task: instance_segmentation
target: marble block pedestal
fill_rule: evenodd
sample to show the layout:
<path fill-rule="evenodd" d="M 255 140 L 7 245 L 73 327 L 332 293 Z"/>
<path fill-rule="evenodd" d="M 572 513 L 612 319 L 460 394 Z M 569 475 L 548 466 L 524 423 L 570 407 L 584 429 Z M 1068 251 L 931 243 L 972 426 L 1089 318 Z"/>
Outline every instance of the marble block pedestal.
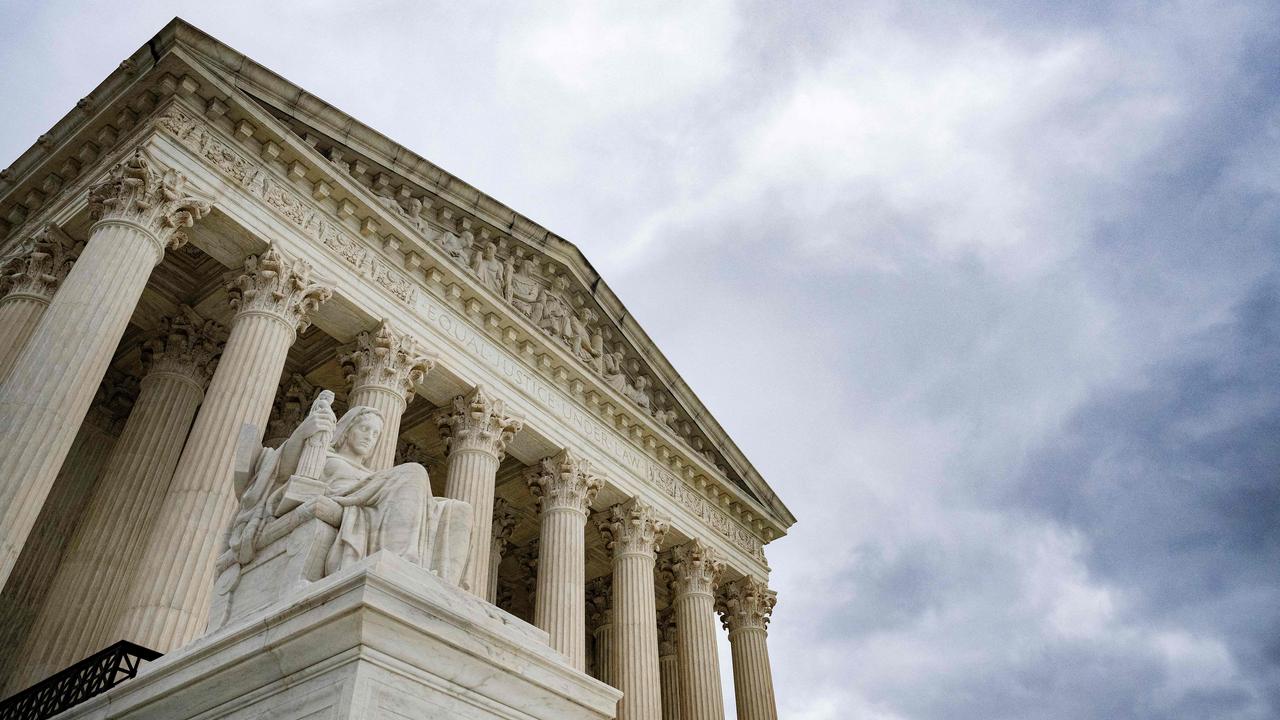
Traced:
<path fill-rule="evenodd" d="M 350 568 L 310 584 L 292 596 L 246 616 L 232 619 L 224 627 L 145 667 L 140 676 L 59 716 L 59 720 L 152 719 L 335 720 L 457 718 L 463 719 L 598 720 L 613 718 L 620 692 L 572 668 L 565 657 L 549 647 L 547 634 L 400 558 L 381 551 Z"/>

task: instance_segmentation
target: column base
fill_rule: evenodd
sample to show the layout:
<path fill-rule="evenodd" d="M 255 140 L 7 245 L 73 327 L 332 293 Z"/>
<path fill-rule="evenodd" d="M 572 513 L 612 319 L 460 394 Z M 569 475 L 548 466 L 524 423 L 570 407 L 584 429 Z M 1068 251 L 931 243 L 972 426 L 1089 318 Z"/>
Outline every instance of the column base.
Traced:
<path fill-rule="evenodd" d="M 59 716 L 59 720 L 162 718 L 166 720 L 269 717 L 275 720 L 341 720 L 376 717 L 533 718 L 540 720 L 605 720 L 613 717 L 621 693 L 567 666 L 563 657 L 548 647 L 546 634 L 398 557 L 382 552 L 249 616 L 234 619 L 226 627 L 148 665 L 138 677 Z"/>

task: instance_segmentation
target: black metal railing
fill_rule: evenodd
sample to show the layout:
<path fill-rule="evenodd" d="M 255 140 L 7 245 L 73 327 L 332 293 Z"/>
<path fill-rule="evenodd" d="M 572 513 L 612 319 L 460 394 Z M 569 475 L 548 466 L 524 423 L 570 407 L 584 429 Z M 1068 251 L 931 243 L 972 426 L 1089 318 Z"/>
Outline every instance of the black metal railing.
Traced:
<path fill-rule="evenodd" d="M 44 720 L 107 691 L 119 684 L 136 676 L 141 663 L 161 657 L 162 653 L 125 641 L 119 641 L 30 687 L 0 702 L 0 720 Z"/>

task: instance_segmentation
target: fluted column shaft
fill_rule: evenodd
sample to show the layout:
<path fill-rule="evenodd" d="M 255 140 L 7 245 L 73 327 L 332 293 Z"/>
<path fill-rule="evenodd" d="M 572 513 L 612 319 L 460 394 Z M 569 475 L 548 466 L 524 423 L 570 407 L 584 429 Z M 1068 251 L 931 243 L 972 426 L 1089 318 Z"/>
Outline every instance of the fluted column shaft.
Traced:
<path fill-rule="evenodd" d="M 555 508 L 543 511 L 540 533 L 540 545 L 542 556 L 539 563 L 535 603 L 534 624 L 549 633 L 550 646 L 565 655 L 576 670 L 585 671 L 586 654 L 584 589 L 585 575 L 584 543 L 585 513 L 565 508 Z"/>
<path fill-rule="evenodd" d="M 499 457 L 494 453 L 477 449 L 461 449 L 449 453 L 446 479 L 445 496 L 466 502 L 473 508 L 473 516 L 477 518 L 472 529 L 468 566 L 463 576 L 462 586 L 479 597 L 487 598 L 489 594 L 489 575 L 488 568 L 491 538 L 491 528 L 480 519 L 492 516 L 497 469 L 499 465 Z"/>
<path fill-rule="evenodd" d="M 440 425 L 448 444 L 448 466 L 446 478 L 445 496 L 469 503 L 477 520 L 472 527 L 470 551 L 466 570 L 463 575 L 462 587 L 480 598 L 489 598 L 489 568 L 492 527 L 482 519 L 492 518 L 497 470 L 509 439 L 523 427 L 520 421 L 507 416 L 503 401 L 491 397 L 478 385 L 469 395 L 455 397 L 450 413 L 440 417 Z"/>
<path fill-rule="evenodd" d="M 600 528 L 613 551 L 613 615 L 617 685 L 624 695 L 618 706 L 618 720 L 661 720 L 661 702 L 654 576 L 656 550 L 667 529 L 667 523 L 658 517 L 649 506 L 634 500 L 614 507 Z"/>
<path fill-rule="evenodd" d="M 0 383 L 6 378 L 20 352 L 24 348 L 49 304 L 48 299 L 26 294 L 14 293 L 0 299 Z"/>
<path fill-rule="evenodd" d="M 763 583 L 750 577 L 744 577 L 727 585 L 722 591 L 718 605 L 730 641 L 737 715 L 740 720 L 778 720 L 767 644 L 766 626 L 776 601 L 776 594 Z"/>
<path fill-rule="evenodd" d="M 216 546 L 236 505 L 231 475 L 236 446 L 243 424 L 252 424 L 257 430 L 256 443 L 261 440 L 290 346 L 311 312 L 332 293 L 310 281 L 310 267 L 296 261 L 290 264 L 273 249 L 245 261 L 245 274 L 238 277 L 231 288 L 232 305 L 237 308 L 225 348 L 181 456 L 142 556 L 125 612 L 119 622 L 116 636 L 166 653 L 198 637 L 207 623 Z"/>
<path fill-rule="evenodd" d="M 142 557 L 139 576 L 117 634 L 123 638 L 163 652 L 181 646 L 198 635 L 206 619 L 216 541 L 234 509 L 234 494 L 230 479 L 239 429 L 246 422 L 263 429 L 294 333 L 292 328 L 275 318 L 260 314 L 236 317 L 221 360 L 176 469 L 153 532 Z"/>
<path fill-rule="evenodd" d="M 543 459 L 528 480 L 531 491 L 538 497 L 541 510 L 540 553 L 535 600 L 535 625 L 548 632 L 550 645 L 568 658 L 573 668 L 586 671 L 585 600 L 585 526 L 590 505 L 601 486 L 601 480 L 591 472 L 590 463 L 565 449 L 559 455 Z"/>
<path fill-rule="evenodd" d="M 403 413 L 413 396 L 415 385 L 421 382 L 434 363 L 420 353 L 414 340 L 408 336 L 395 331 L 388 320 L 384 319 L 374 331 L 359 333 L 352 347 L 342 356 L 341 361 L 352 387 L 349 397 L 349 406 L 362 405 L 375 408 L 382 416 L 383 428 L 375 449 L 366 462 L 375 471 L 389 468 L 393 465 Z"/>
<path fill-rule="evenodd" d="M 114 168 L 109 179 L 90 190 L 91 215 L 95 220 L 86 246 L 0 388 L 0 586 L 7 579 L 71 445 L 153 268 L 161 261 L 166 245 L 185 239 L 174 230 L 209 212 L 209 204 L 180 194 L 186 181 L 174 172 L 157 170 L 142 150 Z"/>
<path fill-rule="evenodd" d="M 724 702 L 720 679 L 717 645 L 715 590 L 725 566 L 716 551 L 697 539 L 675 548 L 672 566 L 674 578 L 672 585 L 678 659 L 680 708 L 682 720 L 724 720 Z"/>
<path fill-rule="evenodd" d="M 27 676 L 33 683 L 119 640 L 114 634 L 136 573 L 139 555 L 147 544 L 154 520 L 167 491 L 205 387 L 217 349 L 214 338 L 217 328 L 210 322 L 199 326 L 181 316 L 164 322 L 164 337 L 150 340 L 143 349 L 148 371 L 142 381 L 141 390 L 99 483 L 95 486 L 86 516 L 75 531 L 50 593 L 59 602 L 44 605 L 26 643 Z"/>
<path fill-rule="evenodd" d="M 737 717 L 743 720 L 777 720 L 777 713 L 765 630 L 761 627 L 746 627 L 729 633 L 736 700 Z"/>
<path fill-rule="evenodd" d="M 618 687 L 616 667 L 616 653 L 614 649 L 614 626 L 611 618 L 604 621 L 596 627 L 593 633 L 597 666 L 597 679 L 613 687 Z"/>
<path fill-rule="evenodd" d="M 659 615 L 659 670 L 661 681 L 662 720 L 680 720 L 680 674 L 678 658 L 675 619 L 673 609 L 669 608 Z"/>
<path fill-rule="evenodd" d="M 71 445 L 152 270 L 161 255 L 153 238 L 135 226 L 101 222 L 92 232 L 90 240 L 64 286 L 45 311 L 33 335 L 18 356 L 8 378 L 0 387 L 0 585 L 7 579 Z"/>
<path fill-rule="evenodd" d="M 50 591 L 73 529 L 82 516 L 86 503 L 116 440 L 114 421 L 106 411 L 94 407 L 90 412 L 77 435 L 8 583 L 0 594 L 0 615 L 4 620 L 0 625 L 0 678 L 9 678 L 0 695 L 7 696 L 29 685 L 20 669 L 27 664 L 23 647 L 41 608 L 46 606 L 46 598 L 52 598 L 55 604 L 63 600 Z"/>
<path fill-rule="evenodd" d="M 489 570 L 488 603 L 497 604 L 497 588 L 500 564 L 510 542 L 510 537 L 515 525 L 515 517 L 508 502 L 500 498 L 495 498 L 492 526 L 492 542 L 490 552 Z"/>

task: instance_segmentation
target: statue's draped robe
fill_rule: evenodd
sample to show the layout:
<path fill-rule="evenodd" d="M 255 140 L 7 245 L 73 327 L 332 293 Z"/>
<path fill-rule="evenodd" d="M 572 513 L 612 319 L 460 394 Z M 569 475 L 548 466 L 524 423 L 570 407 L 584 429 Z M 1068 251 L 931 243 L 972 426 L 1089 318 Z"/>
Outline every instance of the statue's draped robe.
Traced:
<path fill-rule="evenodd" d="M 337 537 L 326 559 L 325 574 L 338 571 L 380 550 L 387 550 L 436 573 L 451 584 L 458 584 L 464 571 L 470 534 L 471 510 L 470 505 L 454 500 L 433 498 L 425 468 L 417 463 L 402 464 L 386 470 L 373 472 L 331 452 L 324 467 L 325 495 L 339 504 L 343 511 Z"/>
<path fill-rule="evenodd" d="M 326 557 L 325 572 L 326 576 L 384 548 L 436 573 L 448 583 L 459 585 L 466 565 L 472 518 L 471 506 L 464 502 L 432 497 L 426 469 L 418 463 L 410 463 L 375 472 L 330 452 L 324 468 L 325 495 L 341 506 L 342 514 L 337 536 Z M 266 447 L 256 464 L 254 476 L 242 497 L 242 508 L 228 530 L 227 546 L 234 551 L 237 563 L 246 564 L 256 555 L 256 535 L 271 520 L 276 498 L 283 491 L 288 475 L 281 466 L 279 452 Z"/>

